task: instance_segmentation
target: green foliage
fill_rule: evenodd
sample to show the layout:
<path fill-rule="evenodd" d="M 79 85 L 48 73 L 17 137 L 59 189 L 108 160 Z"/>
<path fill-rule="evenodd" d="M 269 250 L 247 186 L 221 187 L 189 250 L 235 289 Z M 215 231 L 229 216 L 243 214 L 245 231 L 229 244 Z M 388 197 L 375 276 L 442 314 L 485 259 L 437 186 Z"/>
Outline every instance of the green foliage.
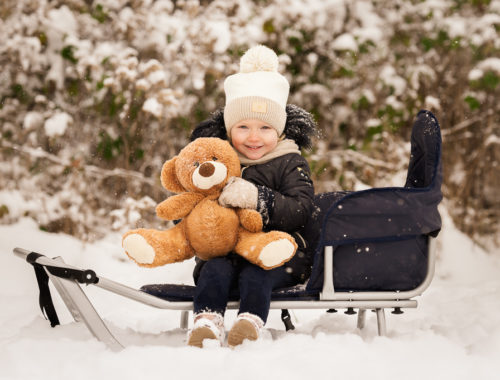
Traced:
<path fill-rule="evenodd" d="M 74 64 L 75 64 L 79 61 L 74 57 L 74 51 L 76 48 L 75 46 L 71 45 L 66 45 L 61 51 L 61 55 L 64 59 L 69 61 Z"/>
<path fill-rule="evenodd" d="M 471 53 L 474 62 L 479 62 L 489 57 L 496 57 L 500 56 L 500 49 L 499 49 L 493 44 L 488 44 L 476 45 L 471 43 L 469 46 Z"/>
<path fill-rule="evenodd" d="M 123 146 L 123 141 L 121 137 L 113 138 L 106 132 L 104 131 L 99 134 L 99 139 L 96 150 L 100 157 L 107 161 L 111 161 L 121 154 Z"/>
<path fill-rule="evenodd" d="M 335 70 L 332 74 L 332 78 L 353 78 L 355 75 L 354 71 L 351 69 L 344 66 L 339 66 L 337 70 Z"/>
<path fill-rule="evenodd" d="M 288 40 L 289 44 L 294 48 L 296 53 L 300 53 L 303 51 L 303 47 L 301 39 L 295 36 L 292 36 L 288 38 Z"/>
<path fill-rule="evenodd" d="M 295 56 L 306 52 L 307 48 L 311 41 L 315 41 L 314 40 L 315 31 L 308 31 L 300 28 L 298 35 L 288 37 L 288 42 L 291 47 L 295 50 Z"/>
<path fill-rule="evenodd" d="M 180 128 L 181 129 L 187 132 L 190 132 L 192 128 L 191 122 L 190 121 L 187 117 L 183 116 L 181 116 L 174 119 L 172 124 L 175 126 L 179 126 Z"/>
<path fill-rule="evenodd" d="M 359 53 L 362 54 L 366 54 L 370 53 L 373 49 L 374 48 L 376 48 L 376 46 L 374 42 L 370 40 L 368 40 L 363 43 L 359 44 L 358 49 L 359 47 Z"/>
<path fill-rule="evenodd" d="M 129 158 L 129 162 L 132 163 L 137 162 L 143 159 L 144 157 L 144 150 L 138 147 L 136 147 L 132 152 Z"/>
<path fill-rule="evenodd" d="M 72 97 L 76 97 L 80 92 L 80 80 L 78 79 L 66 79 L 66 87 L 68 94 Z"/>
<path fill-rule="evenodd" d="M 110 18 L 108 14 L 105 10 L 101 4 L 97 4 L 91 11 L 91 16 L 95 19 L 101 24 L 109 20 Z"/>
<path fill-rule="evenodd" d="M 500 78 L 495 72 L 491 71 L 487 71 L 480 79 L 471 81 L 471 87 L 475 89 L 490 91 L 494 91 L 500 83 Z"/>
<path fill-rule="evenodd" d="M 3 204 L 1 205 L 0 206 L 0 218 L 4 217 L 4 216 L 9 214 L 9 207 L 8 209 L 7 205 Z"/>
<path fill-rule="evenodd" d="M 456 9 L 460 9 L 466 5 L 471 5 L 478 8 L 482 8 L 490 4 L 492 0 L 454 0 L 455 5 Z"/>
<path fill-rule="evenodd" d="M 275 28 L 272 19 L 268 20 L 267 20 L 264 22 L 262 27 L 264 32 L 268 34 L 271 34 L 275 32 Z"/>
<path fill-rule="evenodd" d="M 461 45 L 461 38 L 459 37 L 451 39 L 446 31 L 440 30 L 436 37 L 423 36 L 420 41 L 423 47 L 425 52 L 427 52 L 433 49 L 437 49 L 439 48 L 447 50 L 451 50 L 459 48 Z"/>
<path fill-rule="evenodd" d="M 96 103 L 95 107 L 101 115 L 110 117 L 111 118 L 115 118 L 122 109 L 126 103 L 126 99 L 124 97 L 122 93 L 115 94 L 110 91 L 108 91 L 100 103 Z M 100 86 L 98 83 L 98 88 Z"/>
<path fill-rule="evenodd" d="M 316 179 L 321 178 L 321 177 L 326 171 L 329 166 L 330 166 L 328 162 L 321 160 L 314 160 L 309 157 L 309 159 L 306 155 L 306 158 L 308 161 L 311 171 L 312 176 Z"/>
<path fill-rule="evenodd" d="M 383 129 L 383 126 L 381 125 L 377 125 L 379 126 L 369 127 L 367 128 L 364 142 L 364 146 L 365 148 L 366 144 L 371 143 L 374 139 L 374 137 L 378 136 L 382 133 Z"/>
<path fill-rule="evenodd" d="M 377 111 L 377 117 L 382 121 L 382 125 L 383 129 L 392 132 L 396 132 L 406 123 L 406 119 L 404 117 L 404 111 L 395 109 L 391 105 L 387 105 Z"/>
<path fill-rule="evenodd" d="M 27 104 L 31 102 L 31 98 L 22 85 L 17 83 L 12 85 L 11 86 L 11 93 L 10 97 L 16 98 L 20 102 L 23 104 Z"/>
<path fill-rule="evenodd" d="M 363 96 L 361 97 L 351 105 L 352 109 L 357 111 L 362 110 L 366 110 L 370 108 L 371 104 L 367 98 L 365 97 L 367 96 Z"/>
<path fill-rule="evenodd" d="M 48 39 L 46 33 L 42 31 L 43 32 L 39 32 L 36 34 L 42 46 L 47 46 L 48 42 Z"/>
<path fill-rule="evenodd" d="M 322 117 L 320 109 L 318 107 L 314 107 L 308 110 L 308 112 L 312 115 L 313 115 L 314 120 L 318 123 L 322 120 Z"/>
<path fill-rule="evenodd" d="M 238 59 L 243 56 L 246 51 L 248 48 L 248 46 L 246 45 L 236 45 L 231 47 L 227 50 L 227 54 L 231 57 L 235 59 Z"/>
<path fill-rule="evenodd" d="M 474 97 L 469 95 L 464 100 L 468 105 L 471 111 L 473 111 L 480 108 L 481 105 L 479 101 Z"/>
<path fill-rule="evenodd" d="M 480 119 L 481 130 L 474 133 L 475 142 L 463 128 L 448 135 L 458 153 L 452 158 L 469 169 L 471 152 L 481 160 L 478 141 L 491 134 L 487 129 L 498 117 L 498 92 L 500 88 L 500 73 L 487 72 L 475 81 L 469 81 L 468 74 L 486 59 L 500 56 L 494 30 L 500 33 L 500 24 L 493 22 L 492 29 L 486 29 L 485 15 L 499 15 L 488 0 L 454 0 L 441 2 L 438 8 L 423 0 L 389 2 L 371 1 L 373 15 L 381 19 L 380 32 L 376 47 L 367 34 L 358 34 L 358 51 L 338 51 L 331 48 L 331 43 L 339 33 L 357 34 L 356 30 L 366 31 L 362 15 L 358 14 L 356 2 L 338 2 L 339 13 L 316 0 L 303 2 L 304 8 L 313 4 L 319 11 L 299 13 L 296 7 L 282 7 L 287 2 L 268 0 L 241 2 L 248 12 L 240 12 L 238 1 L 226 6 L 204 0 L 191 7 L 174 1 L 172 16 L 181 33 L 167 25 L 154 25 L 151 2 L 135 1 L 124 2 L 123 7 L 131 7 L 129 30 L 123 33 L 118 25 L 120 9 L 108 9 L 98 0 L 68 5 L 78 22 L 100 29 L 89 34 L 81 27 L 73 38 L 88 41 L 97 49 L 88 52 L 90 60 L 78 60 L 77 41 L 73 45 L 63 36 L 56 42 L 63 48 L 59 53 L 71 70 L 60 71 L 64 85 L 63 91 L 46 74 L 50 70 L 48 30 L 8 28 L 23 37 L 4 36 L 13 52 L 4 53 L 3 88 L 0 98 L 1 121 L 16 127 L 5 128 L 1 133 L 18 144 L 33 143 L 56 155 L 67 154 L 74 136 L 103 162 L 85 158 L 93 164 L 137 170 L 148 170 L 181 147 L 195 125 L 208 117 L 217 105 L 223 104 L 222 82 L 250 46 L 261 43 L 290 58 L 284 73 L 290 80 L 290 100 L 313 114 L 323 132 L 325 149 L 367 150 L 362 154 L 389 162 L 395 162 L 400 152 L 392 147 L 408 139 L 412 119 L 419 109 L 432 106 L 434 102 L 425 103 L 427 99 L 438 99 L 440 109 L 433 109 L 445 129 L 457 125 L 472 114 Z M 72 134 L 47 140 L 43 133 L 34 133 L 18 128 L 27 112 L 34 111 L 49 117 L 53 109 L 70 113 L 74 120 Z M 315 156 L 307 156 L 314 176 L 323 181 L 336 181 L 347 188 L 363 176 L 355 157 L 341 169 Z M 225 53 L 213 52 L 214 45 L 200 31 L 213 21 L 223 19 L 237 35 L 258 28 L 261 33 L 249 33 L 245 42 L 231 44 Z M 446 198 L 470 202 L 483 196 L 476 189 L 483 189 L 489 180 L 475 174 L 484 170 L 479 167 L 467 171 L 467 183 L 479 184 L 467 191 L 453 191 L 448 178 Z M 405 81 L 406 90 L 400 93 L 382 83 L 376 75 L 385 67 L 396 69 L 399 81 Z M 475 31 L 458 38 L 451 37 L 446 26 L 454 17 L 474 23 Z M 169 96 L 180 96 L 176 101 L 165 105 L 165 111 L 160 118 L 141 109 L 146 98 L 155 98 L 166 103 Z M 146 87 L 139 86 L 139 79 L 146 79 L 158 63 L 167 74 L 166 84 L 151 81 Z M 191 85 L 192 69 L 205 73 L 205 87 L 201 89 Z M 40 40 L 41 49 L 28 56 L 38 58 L 35 65 L 23 55 L 33 43 L 32 38 Z M 29 163 L 32 174 L 49 174 L 43 160 Z M 60 6 L 60 2 L 42 2 L 44 11 L 33 12 L 34 18 Z M 389 167 L 375 169 L 373 185 L 389 174 Z M 126 179 L 129 193 L 149 192 L 148 186 L 132 189 L 133 181 Z M 102 59 L 101 44 L 109 44 L 109 57 Z M 70 166 L 62 171 L 64 177 L 74 175 L 77 170 Z M 175 95 L 160 96 L 165 86 L 174 91 Z M 371 92 L 374 98 L 359 95 L 361 88 Z M 379 123 L 367 128 L 367 121 L 379 118 Z M 30 0 L 16 0 L 16 4 L 28 4 Z M 153 58 L 159 62 L 148 66 L 148 61 Z M 145 40 L 155 40 L 156 44 L 144 44 Z"/>
<path fill-rule="evenodd" d="M 8 131 L 2 131 L 2 135 L 1 136 L 6 139 L 9 140 L 14 136 L 13 132 L 10 130 L 6 130 Z M 1 110 L 1 106 L 0 108 Z"/>
<path fill-rule="evenodd" d="M 144 93 L 141 91 L 136 91 L 136 93 L 134 97 L 132 102 L 129 107 L 129 111 L 127 117 L 130 121 L 135 121 L 138 117 L 139 113 L 141 110 L 143 105 L 144 99 Z"/>
<path fill-rule="evenodd" d="M 103 76 L 98 82 L 97 80 L 96 86 L 96 90 L 98 90 L 98 91 L 103 89 L 104 87 L 104 82 L 107 77 L 108 76 L 104 75 Z"/>
<path fill-rule="evenodd" d="M 339 125 L 339 129 L 342 134 L 345 134 L 349 128 L 349 124 L 345 122 L 341 122 Z"/>

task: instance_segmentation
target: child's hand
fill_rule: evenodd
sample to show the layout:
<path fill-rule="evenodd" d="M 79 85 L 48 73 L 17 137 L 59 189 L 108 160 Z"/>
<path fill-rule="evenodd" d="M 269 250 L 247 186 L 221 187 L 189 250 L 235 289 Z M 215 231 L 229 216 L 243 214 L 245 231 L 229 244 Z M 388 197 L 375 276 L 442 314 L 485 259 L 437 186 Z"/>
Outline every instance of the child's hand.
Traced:
<path fill-rule="evenodd" d="M 220 205 L 226 207 L 237 207 L 247 209 L 257 209 L 258 190 L 255 185 L 239 177 L 231 177 L 228 182 L 228 183 L 224 188 L 218 200 Z"/>

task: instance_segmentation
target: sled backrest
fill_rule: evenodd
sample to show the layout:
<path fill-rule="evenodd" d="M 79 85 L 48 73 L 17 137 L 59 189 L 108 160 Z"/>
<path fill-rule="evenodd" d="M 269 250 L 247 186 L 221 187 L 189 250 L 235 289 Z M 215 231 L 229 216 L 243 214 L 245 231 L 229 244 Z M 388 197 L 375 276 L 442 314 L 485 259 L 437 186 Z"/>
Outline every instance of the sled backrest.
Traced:
<path fill-rule="evenodd" d="M 385 288 L 379 290 L 395 290 L 401 287 L 411 287 L 425 276 L 426 260 L 428 235 L 436 236 L 441 227 L 441 219 L 437 208 L 442 198 L 441 136 L 438 121 L 430 111 L 419 111 L 413 126 L 411 138 L 411 154 L 406 182 L 404 187 L 375 188 L 362 191 L 318 194 L 315 199 L 317 207 L 312 222 L 305 233 L 310 241 L 316 241 L 312 274 L 307 287 L 313 289 L 321 288 L 323 273 L 323 251 L 326 246 L 334 246 L 334 267 L 339 276 L 335 276 L 336 288 L 348 290 L 375 290 L 379 286 Z M 401 278 L 374 278 L 372 277 L 397 275 Z M 346 274 L 346 278 L 342 281 L 342 274 Z"/>

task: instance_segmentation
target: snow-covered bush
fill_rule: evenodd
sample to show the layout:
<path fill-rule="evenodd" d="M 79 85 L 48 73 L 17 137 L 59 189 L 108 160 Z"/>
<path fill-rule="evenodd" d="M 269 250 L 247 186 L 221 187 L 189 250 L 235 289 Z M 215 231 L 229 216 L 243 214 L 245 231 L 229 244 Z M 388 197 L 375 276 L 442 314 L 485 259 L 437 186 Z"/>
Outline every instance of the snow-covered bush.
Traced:
<path fill-rule="evenodd" d="M 277 0 L 255 1 L 217 0 L 211 2 L 191 0 L 72 0 L 68 1 L 22 0 L 0 3 L 0 64 L 0 110 L 1 138 L 0 193 L 17 190 L 28 201 L 25 211 L 16 210 L 16 215 L 29 214 L 48 230 L 62 229 L 90 239 L 106 228 L 124 226 L 130 215 L 130 200 L 148 196 L 156 202 L 169 195 L 161 189 L 158 177 L 162 163 L 186 144 L 190 129 L 224 103 L 223 78 L 237 70 L 240 55 L 250 46 L 262 42 L 278 51 L 281 69 L 291 83 L 291 101 L 315 114 L 323 133 L 309 159 L 318 191 L 388 185 L 389 178 L 401 178 L 402 185 L 408 158 L 408 138 L 413 117 L 421 107 L 434 111 L 442 124 L 444 141 L 445 191 L 457 224 L 480 242 L 487 236 L 499 236 L 498 154 L 500 115 L 500 0 L 381 1 L 373 0 Z M 7 223 L 15 219 L 7 204 L 0 204 L 0 220 Z M 153 213 L 141 208 L 142 223 L 156 223 Z M 41 206 L 27 206 L 32 202 L 46 202 Z"/>

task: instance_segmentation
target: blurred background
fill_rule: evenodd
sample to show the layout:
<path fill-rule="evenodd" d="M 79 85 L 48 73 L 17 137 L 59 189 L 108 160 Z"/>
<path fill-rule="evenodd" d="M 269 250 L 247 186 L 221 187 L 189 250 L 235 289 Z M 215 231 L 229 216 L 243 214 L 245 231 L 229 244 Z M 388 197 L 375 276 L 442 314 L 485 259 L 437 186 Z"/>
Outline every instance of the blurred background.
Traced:
<path fill-rule="evenodd" d="M 261 0 L 170 1 L 166 0 L 0 0 L 0 224 L 10 224 L 26 216 L 36 220 L 41 230 L 71 234 L 85 241 L 95 241 L 110 232 L 139 227 L 161 228 L 167 224 L 155 217 L 154 206 L 170 194 L 160 187 L 160 166 L 184 146 L 193 127 L 224 105 L 223 80 L 238 70 L 239 58 L 249 47 L 263 43 L 278 52 L 281 71 L 292 85 L 289 101 L 313 113 L 322 132 L 308 156 L 317 192 L 404 185 L 409 155 L 409 139 L 413 118 L 420 109 L 432 110 L 442 126 L 445 206 L 457 226 L 479 245 L 491 251 L 500 245 L 500 170 L 500 0 Z"/>

